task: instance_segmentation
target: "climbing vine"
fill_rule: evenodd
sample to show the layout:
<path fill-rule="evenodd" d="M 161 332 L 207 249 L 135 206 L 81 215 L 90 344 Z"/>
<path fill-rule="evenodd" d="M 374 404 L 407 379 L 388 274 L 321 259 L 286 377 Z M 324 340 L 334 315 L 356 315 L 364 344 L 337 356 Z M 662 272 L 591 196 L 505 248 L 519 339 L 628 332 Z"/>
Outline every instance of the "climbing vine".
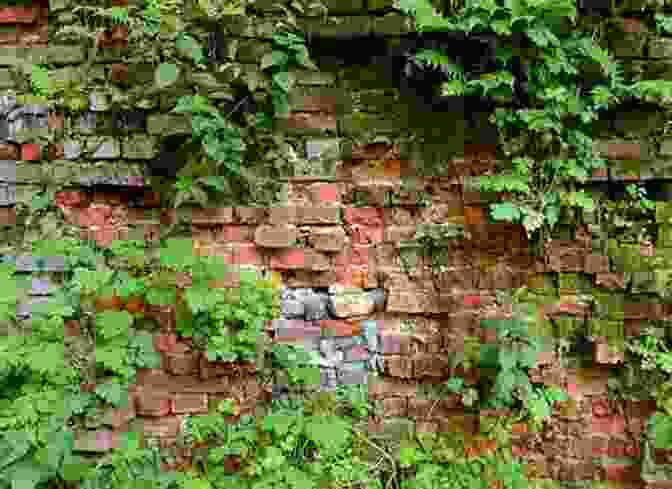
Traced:
<path fill-rule="evenodd" d="M 527 94 L 531 102 L 529 106 L 516 109 L 497 108 L 489 120 L 497 126 L 505 159 L 497 174 L 478 177 L 472 182 L 479 190 L 510 193 L 512 199 L 491 205 L 491 217 L 496 220 L 521 223 L 530 236 L 550 231 L 557 224 L 564 209 L 578 208 L 592 210 L 595 204 L 591 196 L 576 186 L 586 182 L 594 170 L 605 167 L 605 161 L 593 152 L 592 123 L 601 112 L 627 98 L 651 98 L 666 104 L 669 97 L 669 81 L 643 81 L 631 84 L 624 83 L 621 68 L 608 52 L 594 42 L 592 37 L 575 28 L 565 29 L 559 19 L 566 19 L 577 26 L 576 6 L 573 1 L 557 2 L 498 1 L 488 0 L 470 2 L 457 14 L 447 19 L 439 15 L 428 0 L 397 0 L 396 7 L 414 17 L 419 32 L 456 31 L 468 33 L 494 33 L 504 40 L 519 39 L 522 34 L 527 55 L 523 62 L 528 68 Z M 445 53 L 429 50 L 422 51 L 419 61 L 444 66 L 454 74 L 442 87 L 445 96 L 477 95 L 484 97 L 497 95 L 514 96 L 515 81 L 512 73 L 522 51 L 512 45 L 497 46 L 497 58 L 504 61 L 502 68 L 473 80 L 465 81 L 460 67 L 452 63 Z M 599 82 L 586 96 L 582 96 L 582 82 L 586 75 L 582 70 L 587 66 L 597 66 L 600 72 Z"/>

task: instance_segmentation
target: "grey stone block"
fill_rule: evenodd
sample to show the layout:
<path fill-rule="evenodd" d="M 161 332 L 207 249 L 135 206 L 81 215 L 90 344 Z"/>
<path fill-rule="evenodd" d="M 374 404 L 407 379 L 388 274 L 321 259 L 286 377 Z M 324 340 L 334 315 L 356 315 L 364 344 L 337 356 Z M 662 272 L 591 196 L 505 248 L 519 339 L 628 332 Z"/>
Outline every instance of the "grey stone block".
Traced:
<path fill-rule="evenodd" d="M 35 257 L 31 255 L 21 255 L 16 257 L 16 267 L 17 271 L 61 271 L 65 271 L 65 257 L 61 256 L 47 257 Z"/>

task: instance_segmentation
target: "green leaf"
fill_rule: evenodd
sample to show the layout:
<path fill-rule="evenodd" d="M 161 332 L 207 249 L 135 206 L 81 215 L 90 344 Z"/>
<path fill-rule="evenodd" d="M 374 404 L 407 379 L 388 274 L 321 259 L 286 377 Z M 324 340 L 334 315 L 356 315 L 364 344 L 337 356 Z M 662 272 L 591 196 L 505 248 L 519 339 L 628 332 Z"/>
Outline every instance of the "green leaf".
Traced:
<path fill-rule="evenodd" d="M 172 85 L 178 80 L 180 73 L 180 68 L 176 64 L 170 63 L 161 63 L 157 68 L 155 72 L 155 83 L 158 88 L 162 89 L 168 87 Z"/>
<path fill-rule="evenodd" d="M 176 48 L 180 51 L 188 53 L 193 61 L 198 64 L 206 62 L 206 59 L 200 46 L 193 37 L 188 34 L 182 32 L 178 34 L 176 41 Z"/>
<path fill-rule="evenodd" d="M 513 222 L 519 220 L 521 216 L 520 208 L 510 202 L 505 202 L 503 203 L 493 204 L 491 207 L 491 215 L 493 219 L 498 220 L 504 220 L 509 222 Z"/>
<path fill-rule="evenodd" d="M 162 288 L 154 287 L 150 288 L 146 295 L 146 299 L 149 304 L 154 305 L 170 305 L 175 303 L 177 298 L 177 292 L 175 287 L 167 288 Z"/>
<path fill-rule="evenodd" d="M 306 436 L 315 443 L 328 454 L 333 454 L 343 449 L 350 439 L 350 433 L 348 423 L 342 419 L 335 416 L 313 416 L 307 420 L 304 429 Z"/>
<path fill-rule="evenodd" d="M 96 329 L 107 341 L 108 339 L 121 336 L 128 339 L 129 329 L 133 321 L 131 314 L 126 311 L 104 311 L 96 315 Z"/>
<path fill-rule="evenodd" d="M 262 71 L 270 67 L 278 66 L 283 67 L 287 65 L 289 58 L 288 54 L 282 51 L 275 50 L 263 56 L 261 61 L 260 68 Z"/>
<path fill-rule="evenodd" d="M 2 438 L 0 441 L 0 469 L 8 466 L 25 456 L 29 451 L 32 445 L 33 439 L 27 432 L 15 431 L 9 431 L 2 434 Z"/>
<path fill-rule="evenodd" d="M 128 401 L 128 387 L 119 383 L 113 382 L 108 382 L 106 383 L 96 385 L 95 393 L 103 399 L 117 407 L 123 407 L 127 405 Z"/>
<path fill-rule="evenodd" d="M 34 489 L 49 473 L 47 469 L 37 464 L 31 460 L 23 460 L 12 467 L 11 485 L 12 489 Z"/>
<path fill-rule="evenodd" d="M 278 72 L 280 73 L 275 73 L 272 77 L 274 85 L 279 88 L 285 93 L 289 93 L 292 88 L 294 84 L 294 79 L 292 75 L 288 72 Z"/>

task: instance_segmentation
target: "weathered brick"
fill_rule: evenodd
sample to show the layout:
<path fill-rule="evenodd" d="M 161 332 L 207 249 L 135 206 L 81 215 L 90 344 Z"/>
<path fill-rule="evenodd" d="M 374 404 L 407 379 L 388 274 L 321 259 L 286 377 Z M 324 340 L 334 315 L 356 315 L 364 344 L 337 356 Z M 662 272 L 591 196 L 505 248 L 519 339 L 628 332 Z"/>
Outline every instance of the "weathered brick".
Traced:
<path fill-rule="evenodd" d="M 164 415 L 162 417 L 151 419 L 143 419 L 142 426 L 144 432 L 149 435 L 164 438 L 176 437 L 180 431 L 183 416 L 179 415 L 172 416 Z"/>
<path fill-rule="evenodd" d="M 318 323 L 320 327 L 325 334 L 337 337 L 346 337 L 359 336 L 362 334 L 362 330 L 360 320 L 349 319 L 343 320 L 320 320 Z"/>
<path fill-rule="evenodd" d="M 171 405 L 171 399 L 169 393 L 142 389 L 138 391 L 136 398 L 136 408 L 137 414 L 141 416 L 160 417 L 170 415 Z"/>
<path fill-rule="evenodd" d="M 313 232 L 310 236 L 311 245 L 317 250 L 321 251 L 332 252 L 340 251 L 345 247 L 347 239 L 345 231 L 340 227 L 333 227 L 335 228 L 320 229 Z"/>
<path fill-rule="evenodd" d="M 271 257 L 271 268 L 281 270 L 301 269 L 312 270 L 328 270 L 330 266 L 327 256 L 315 250 L 304 248 L 293 248 L 277 253 Z"/>
<path fill-rule="evenodd" d="M 311 202 L 316 205 L 323 205 L 336 204 L 341 201 L 342 193 L 342 189 L 340 184 L 334 183 L 326 183 L 320 182 L 309 185 L 308 190 L 311 198 Z"/>
<path fill-rule="evenodd" d="M 36 21 L 38 15 L 40 10 L 38 6 L 26 7 L 10 7 L 6 6 L 4 7 L 0 7 L 0 24 L 30 24 Z"/>
<path fill-rule="evenodd" d="M 387 374 L 393 377 L 406 378 L 413 378 L 413 361 L 409 358 L 398 356 L 390 356 L 388 357 L 384 357 L 384 369 Z"/>
<path fill-rule="evenodd" d="M 408 408 L 406 398 L 389 398 L 382 401 L 383 409 L 383 415 L 387 417 L 406 417 Z"/>
<path fill-rule="evenodd" d="M 193 352 L 186 346 L 182 344 L 176 346 L 173 350 L 165 353 L 164 356 L 164 366 L 167 371 L 174 375 L 189 375 L 195 372 L 198 367 L 199 354 L 197 352 Z"/>
<path fill-rule="evenodd" d="M 326 206 L 320 207 L 314 206 L 316 207 L 297 207 L 297 223 L 305 225 L 330 224 L 336 224 L 340 223 L 340 207 L 330 207 Z"/>
<path fill-rule="evenodd" d="M 275 225 L 280 225 L 295 224 L 297 220 L 297 208 L 294 206 L 275 206 L 268 209 L 268 213 L 266 221 L 268 224 Z"/>
<path fill-rule="evenodd" d="M 264 225 L 258 227 L 255 232 L 255 242 L 258 246 L 268 248 L 288 248 L 294 245 L 296 242 L 298 235 L 297 229 L 295 227 L 283 226 L 270 226 Z"/>
<path fill-rule="evenodd" d="M 609 273 L 609 257 L 604 255 L 594 254 L 593 253 L 586 255 L 584 267 L 586 273 L 592 274 L 601 273 Z"/>
<path fill-rule="evenodd" d="M 208 401 L 207 394 L 203 393 L 191 393 L 187 394 L 183 393 L 176 393 L 172 401 L 171 410 L 172 414 L 207 414 L 208 410 Z"/>
<path fill-rule="evenodd" d="M 219 242 L 225 242 L 223 243 L 231 242 L 254 241 L 255 230 L 255 226 L 227 225 L 223 225 L 221 229 L 216 234 L 215 239 Z"/>
<path fill-rule="evenodd" d="M 230 207 L 222 207 L 220 208 L 191 209 L 191 223 L 197 225 L 208 225 L 231 224 L 233 221 L 233 209 Z"/>
<path fill-rule="evenodd" d="M 352 207 L 346 207 L 344 210 L 344 219 L 347 224 L 354 225 L 356 224 L 364 226 L 375 227 L 383 227 L 383 213 L 382 209 L 374 207 L 362 207 L 358 208 Z"/>

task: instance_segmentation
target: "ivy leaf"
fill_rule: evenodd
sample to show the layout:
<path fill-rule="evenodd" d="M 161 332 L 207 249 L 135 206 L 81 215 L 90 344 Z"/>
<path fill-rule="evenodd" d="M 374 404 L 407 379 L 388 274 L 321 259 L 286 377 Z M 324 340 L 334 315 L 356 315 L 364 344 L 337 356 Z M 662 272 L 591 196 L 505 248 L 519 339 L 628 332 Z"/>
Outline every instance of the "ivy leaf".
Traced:
<path fill-rule="evenodd" d="M 200 46 L 193 37 L 186 33 L 181 32 L 176 39 L 176 46 L 177 50 L 182 52 L 188 54 L 195 63 L 198 64 L 204 63 L 206 59 Z"/>
<path fill-rule="evenodd" d="M 103 399 L 117 407 L 123 407 L 127 405 L 128 401 L 128 393 L 127 386 L 114 382 L 108 382 L 106 383 L 96 385 L 95 393 Z"/>
<path fill-rule="evenodd" d="M 23 460 L 12 467 L 11 484 L 11 489 L 34 489 L 45 477 L 49 475 L 49 471 L 44 467 L 37 464 L 31 460 Z"/>
<path fill-rule="evenodd" d="M 230 187 L 226 178 L 222 176 L 210 176 L 206 177 L 198 178 L 198 182 L 202 183 L 207 186 L 211 187 L 220 192 L 227 192 L 230 188 Z"/>
<path fill-rule="evenodd" d="M 296 422 L 295 417 L 279 413 L 274 413 L 264 417 L 262 424 L 263 429 L 268 432 L 274 432 L 280 436 L 285 436 Z"/>
<path fill-rule="evenodd" d="M 175 287 L 169 288 L 159 288 L 153 287 L 148 290 L 146 297 L 148 303 L 152 305 L 167 305 L 174 304 L 176 300 L 176 294 L 177 292 Z"/>
<path fill-rule="evenodd" d="M 180 73 L 180 69 L 176 64 L 170 63 L 161 63 L 157 68 L 155 72 L 155 83 L 157 87 L 161 89 L 166 88 L 174 84 L 178 80 Z"/>
<path fill-rule="evenodd" d="M 96 315 L 96 330 L 107 340 L 111 338 L 122 336 L 126 339 L 128 337 L 129 329 L 134 319 L 128 311 L 104 311 Z"/>
<path fill-rule="evenodd" d="M 261 61 L 260 68 L 262 71 L 270 67 L 277 66 L 283 67 L 287 65 L 289 60 L 288 54 L 282 51 L 275 50 L 263 56 Z"/>
<path fill-rule="evenodd" d="M 0 442 L 0 469 L 7 467 L 27 454 L 31 447 L 33 442 L 32 438 L 27 432 L 19 431 L 8 431 L 3 433 Z"/>
<path fill-rule="evenodd" d="M 305 430 L 305 435 L 328 453 L 336 453 L 342 449 L 348 443 L 350 436 L 349 425 L 343 420 L 335 416 L 315 416 L 306 421 Z"/>
<path fill-rule="evenodd" d="M 294 79 L 292 75 L 288 72 L 281 72 L 275 73 L 272 77 L 274 86 L 278 87 L 285 93 L 289 93 L 292 88 L 294 84 Z"/>
<path fill-rule="evenodd" d="M 521 218 L 521 213 L 520 208 L 510 202 L 506 202 L 502 203 L 494 204 L 491 207 L 491 217 L 496 220 L 504 220 L 509 222 L 513 222 Z"/>

